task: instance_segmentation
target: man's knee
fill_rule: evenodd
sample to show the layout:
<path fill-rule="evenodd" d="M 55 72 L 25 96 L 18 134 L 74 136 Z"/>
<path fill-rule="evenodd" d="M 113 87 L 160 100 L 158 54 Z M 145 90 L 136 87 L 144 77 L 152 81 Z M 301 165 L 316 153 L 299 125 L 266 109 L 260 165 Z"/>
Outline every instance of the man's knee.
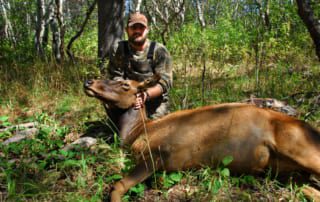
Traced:
<path fill-rule="evenodd" d="M 152 112 L 154 113 L 148 113 L 149 117 L 152 119 L 157 119 L 164 116 L 169 113 L 169 102 L 163 102 Z"/>

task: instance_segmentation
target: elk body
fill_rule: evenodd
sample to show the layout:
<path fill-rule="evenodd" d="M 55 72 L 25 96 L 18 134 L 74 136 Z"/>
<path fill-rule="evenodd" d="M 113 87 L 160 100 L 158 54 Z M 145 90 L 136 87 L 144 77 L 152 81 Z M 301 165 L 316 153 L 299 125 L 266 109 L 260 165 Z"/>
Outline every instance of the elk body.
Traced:
<path fill-rule="evenodd" d="M 146 179 L 156 170 L 176 171 L 205 166 L 215 167 L 227 156 L 233 156 L 233 161 L 228 167 L 232 172 L 241 173 L 258 173 L 270 168 L 276 172 L 306 171 L 320 176 L 320 132 L 304 122 L 272 110 L 259 108 L 253 105 L 237 103 L 222 104 L 175 112 L 157 120 L 147 122 L 145 112 L 131 108 L 135 102 L 135 94 L 152 85 L 155 81 L 149 80 L 140 83 L 132 80 L 114 81 L 90 80 L 84 84 L 87 95 L 95 97 L 112 106 L 123 109 L 120 119 L 120 137 L 123 144 L 130 147 L 136 157 L 136 166 L 129 174 L 115 184 L 111 196 L 111 201 L 121 201 L 121 197 L 132 187 Z"/>

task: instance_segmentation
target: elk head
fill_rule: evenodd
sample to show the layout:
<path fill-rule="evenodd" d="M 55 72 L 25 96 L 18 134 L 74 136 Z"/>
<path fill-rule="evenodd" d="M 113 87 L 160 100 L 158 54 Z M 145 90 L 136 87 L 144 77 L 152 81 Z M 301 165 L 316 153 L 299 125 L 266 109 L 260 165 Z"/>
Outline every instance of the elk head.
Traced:
<path fill-rule="evenodd" d="M 154 86 L 158 81 L 161 77 L 159 75 L 155 75 L 149 79 L 144 80 L 146 81 L 139 82 L 132 80 L 117 80 L 119 81 L 111 80 L 88 80 L 84 82 L 84 89 L 86 94 L 91 97 L 95 97 L 105 103 L 111 106 L 123 109 L 127 109 L 131 107 L 135 104 L 136 100 L 136 94 L 145 90 L 146 88 Z"/>

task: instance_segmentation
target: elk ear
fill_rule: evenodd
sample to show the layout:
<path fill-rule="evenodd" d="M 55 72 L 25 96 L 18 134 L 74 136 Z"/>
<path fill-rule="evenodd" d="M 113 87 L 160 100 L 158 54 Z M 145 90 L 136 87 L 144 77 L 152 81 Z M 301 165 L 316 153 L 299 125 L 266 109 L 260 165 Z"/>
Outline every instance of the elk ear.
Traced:
<path fill-rule="evenodd" d="M 160 79 L 162 77 L 158 74 L 154 74 L 152 77 L 145 80 L 139 83 L 138 87 L 137 87 L 139 91 L 142 91 L 148 88 L 156 85 Z"/>

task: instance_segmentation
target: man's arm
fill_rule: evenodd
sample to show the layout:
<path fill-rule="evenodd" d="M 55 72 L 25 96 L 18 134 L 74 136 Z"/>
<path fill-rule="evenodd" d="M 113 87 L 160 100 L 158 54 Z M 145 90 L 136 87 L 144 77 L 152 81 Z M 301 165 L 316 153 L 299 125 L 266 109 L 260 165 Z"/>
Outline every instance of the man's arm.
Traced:
<path fill-rule="evenodd" d="M 162 93 L 165 93 L 169 91 L 172 86 L 172 62 L 170 54 L 164 46 L 160 44 L 157 45 L 159 46 L 155 51 L 155 65 L 154 69 L 155 73 L 160 75 L 161 79 L 160 78 L 159 83 L 162 88 Z"/>
<path fill-rule="evenodd" d="M 156 84 L 155 86 L 149 88 L 145 91 L 142 93 L 137 94 L 137 97 L 135 105 L 135 109 L 139 109 L 143 106 L 146 101 L 154 98 L 159 97 L 163 94 L 163 90 L 161 85 L 160 84 Z"/>
<path fill-rule="evenodd" d="M 146 96 L 147 98 L 145 99 L 150 99 L 158 97 L 162 95 L 163 93 L 163 89 L 161 85 L 159 84 L 158 84 L 154 86 L 149 88 L 144 92 L 146 92 Z"/>

